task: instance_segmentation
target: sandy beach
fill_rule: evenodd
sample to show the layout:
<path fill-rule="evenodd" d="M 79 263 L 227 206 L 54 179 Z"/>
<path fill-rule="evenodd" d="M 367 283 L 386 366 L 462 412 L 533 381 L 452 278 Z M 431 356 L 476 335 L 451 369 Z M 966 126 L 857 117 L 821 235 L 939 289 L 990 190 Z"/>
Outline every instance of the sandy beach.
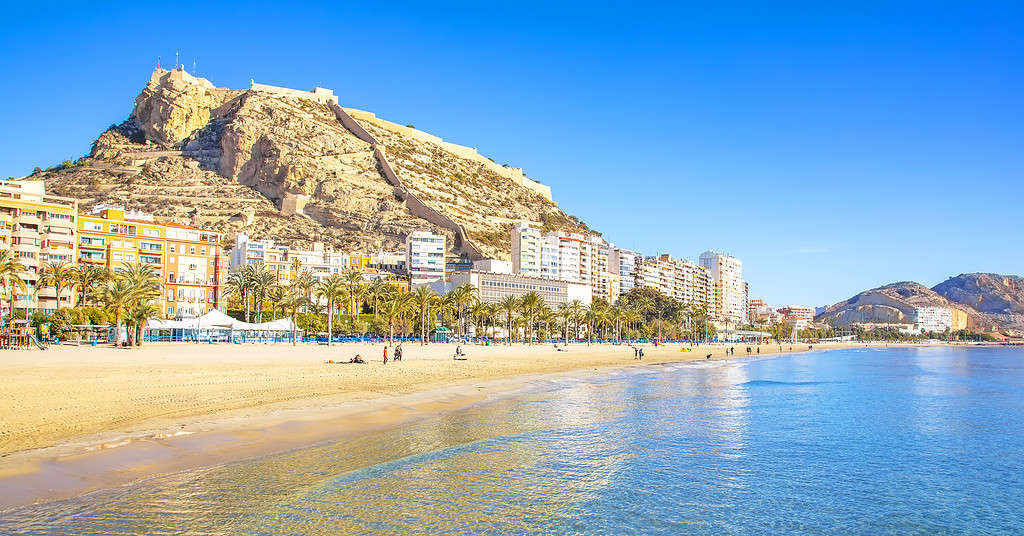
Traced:
<path fill-rule="evenodd" d="M 8 493 L 0 493 L 0 505 L 24 504 L 29 499 L 65 496 L 167 472 L 266 454 L 337 438 L 375 427 L 394 426 L 408 420 L 462 407 L 515 391 L 532 379 L 670 362 L 726 358 L 726 346 L 702 346 L 687 352 L 684 345 L 643 346 L 645 359 L 637 361 L 630 346 L 576 344 L 561 352 L 551 345 L 463 346 L 468 360 L 453 361 L 454 344 L 419 345 L 406 343 L 403 362 L 382 362 L 383 345 L 223 345 L 155 344 L 139 349 L 55 347 L 47 351 L 4 352 L 0 377 L 0 484 Z M 344 361 L 359 353 L 367 364 L 327 364 L 328 360 Z M 762 345 L 753 356 L 779 353 L 780 345 Z M 782 351 L 806 352 L 809 346 L 783 344 Z M 859 346 L 846 344 L 820 344 L 814 350 Z M 735 358 L 746 357 L 746 345 L 735 345 Z"/>

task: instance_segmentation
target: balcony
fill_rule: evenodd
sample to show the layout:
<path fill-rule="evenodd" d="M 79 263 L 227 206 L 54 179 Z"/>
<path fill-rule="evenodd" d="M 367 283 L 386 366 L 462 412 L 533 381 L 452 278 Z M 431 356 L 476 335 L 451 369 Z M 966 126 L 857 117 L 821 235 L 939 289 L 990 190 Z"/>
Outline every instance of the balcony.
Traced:
<path fill-rule="evenodd" d="M 36 229 L 21 228 L 17 228 L 12 231 L 11 236 L 14 238 L 37 239 L 39 238 L 39 234 Z"/>
<path fill-rule="evenodd" d="M 68 220 L 59 219 L 51 218 L 47 218 L 45 222 L 46 226 L 53 229 L 59 229 L 74 230 L 76 226 L 75 222 Z"/>
<path fill-rule="evenodd" d="M 31 242 L 25 243 L 16 243 L 11 246 L 11 250 L 18 252 L 25 252 L 38 253 L 40 249 L 39 245 Z"/>
<path fill-rule="evenodd" d="M 36 215 L 29 215 L 19 214 L 16 218 L 16 220 L 19 224 L 32 225 L 38 226 L 42 223 L 40 218 Z"/>

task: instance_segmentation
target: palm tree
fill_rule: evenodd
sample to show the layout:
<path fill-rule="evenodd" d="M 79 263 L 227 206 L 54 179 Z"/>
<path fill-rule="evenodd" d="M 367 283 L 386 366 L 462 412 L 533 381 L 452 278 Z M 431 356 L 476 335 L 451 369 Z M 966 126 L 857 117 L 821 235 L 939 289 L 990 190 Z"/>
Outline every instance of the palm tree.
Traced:
<path fill-rule="evenodd" d="M 580 300 L 573 300 L 568 304 L 571 314 L 571 318 L 575 323 L 573 334 L 574 334 L 574 339 L 578 338 L 580 321 L 581 321 L 584 315 L 586 308 Z"/>
<path fill-rule="evenodd" d="M 476 289 L 471 283 L 466 283 L 452 290 L 453 299 L 457 308 L 458 318 L 458 322 L 460 329 L 460 336 L 465 336 L 465 327 L 463 321 L 463 313 L 465 308 L 477 301 Z"/>
<path fill-rule="evenodd" d="M 85 302 L 90 293 L 97 287 L 109 279 L 110 273 L 106 268 L 94 265 L 86 264 L 80 264 L 74 268 L 72 276 L 74 283 L 79 289 L 79 297 L 78 304 Z"/>
<path fill-rule="evenodd" d="M 303 307 L 307 307 L 312 302 L 313 292 L 317 284 L 317 280 L 308 272 L 303 272 L 292 278 L 289 287 L 293 290 L 301 294 L 306 298 L 306 303 Z"/>
<path fill-rule="evenodd" d="M 269 300 L 272 307 L 272 320 L 276 320 L 277 308 L 284 296 L 284 287 L 275 282 L 273 286 L 268 289 L 267 298 Z"/>
<path fill-rule="evenodd" d="M 144 299 L 146 300 L 139 300 L 130 307 L 127 313 L 127 317 L 135 327 L 135 345 L 141 347 L 142 345 L 145 327 L 149 320 L 160 316 L 160 310 L 155 300 Z"/>
<path fill-rule="evenodd" d="M 25 267 L 11 249 L 0 250 L 0 282 L 7 296 L 9 305 L 9 320 L 6 327 L 9 329 L 13 326 L 14 312 L 14 302 L 17 289 L 27 291 L 27 286 L 20 274 L 25 271 Z"/>
<path fill-rule="evenodd" d="M 162 286 L 162 282 L 156 270 L 153 266 L 136 263 L 129 266 L 118 277 L 124 279 L 130 283 L 134 290 L 136 295 L 136 299 L 155 299 L 159 297 Z"/>
<path fill-rule="evenodd" d="M 434 290 L 428 286 L 423 285 L 415 288 L 412 293 L 413 299 L 420 313 L 421 345 L 426 344 L 426 319 L 427 313 L 434 304 L 440 299 Z"/>
<path fill-rule="evenodd" d="M 293 347 L 297 341 L 297 315 L 300 309 L 311 303 L 305 293 L 305 288 L 302 286 L 296 286 L 292 285 L 286 291 L 280 303 L 283 310 L 288 314 L 291 319 L 293 327 L 292 332 Z"/>
<path fill-rule="evenodd" d="M 390 287 L 382 278 L 376 278 L 366 287 L 366 297 L 372 300 L 373 304 L 374 325 L 376 325 L 380 300 L 388 296 L 392 292 Z"/>
<path fill-rule="evenodd" d="M 393 343 L 394 329 L 396 321 L 412 309 L 416 299 L 413 295 L 405 293 L 396 293 L 384 301 L 380 312 L 383 314 L 388 323 L 389 337 L 389 342 Z"/>
<path fill-rule="evenodd" d="M 242 306 L 244 310 L 244 319 L 247 324 L 250 320 L 249 299 L 248 300 L 249 291 L 249 280 L 245 269 L 240 269 L 229 273 L 227 278 L 225 290 L 229 295 L 234 295 L 242 302 Z"/>
<path fill-rule="evenodd" d="M 437 307 L 436 313 L 437 313 L 441 321 L 442 325 L 447 327 L 449 324 L 449 320 L 456 318 L 458 308 L 457 299 L 454 290 L 440 297 L 436 303 Z"/>
<path fill-rule="evenodd" d="M 115 346 L 120 345 L 121 335 L 121 321 L 125 311 L 134 304 L 138 298 L 138 291 L 131 281 L 124 277 L 116 277 L 107 281 L 103 286 L 98 289 L 98 295 L 99 301 L 103 303 L 105 308 L 114 315 L 115 329 Z"/>
<path fill-rule="evenodd" d="M 536 316 L 538 321 L 542 322 L 544 325 L 544 331 L 547 338 L 551 338 L 551 326 L 557 319 L 557 314 L 547 304 L 542 302 L 541 306 L 538 310 Z"/>
<path fill-rule="evenodd" d="M 268 271 L 265 264 L 261 263 L 257 263 L 248 266 L 252 268 L 247 271 L 248 286 L 250 291 L 253 295 L 258 323 L 262 323 L 263 319 L 264 301 L 270 289 L 277 284 L 276 275 Z"/>
<path fill-rule="evenodd" d="M 42 267 L 38 284 L 42 287 L 53 286 L 55 290 L 56 298 L 56 309 L 60 309 L 61 290 L 74 283 L 74 269 L 69 263 L 62 261 L 55 262 L 48 262 Z"/>
<path fill-rule="evenodd" d="M 568 333 L 571 319 L 574 317 L 575 313 L 569 304 L 563 303 L 559 305 L 556 313 L 559 319 L 562 321 L 564 330 L 564 344 L 568 344 Z"/>
<path fill-rule="evenodd" d="M 535 291 L 530 291 L 522 296 L 519 301 L 520 309 L 526 322 L 524 335 L 528 340 L 528 344 L 532 344 L 533 337 L 532 336 L 534 327 L 534 320 L 540 308 L 544 303 L 543 299 Z"/>
<path fill-rule="evenodd" d="M 342 276 L 344 282 L 347 287 L 347 294 L 349 302 L 351 306 L 349 310 L 354 319 L 359 313 L 359 307 L 360 301 L 365 293 L 365 281 L 361 273 L 356 270 L 346 270 Z"/>
<path fill-rule="evenodd" d="M 491 308 L 486 304 L 478 301 L 473 304 L 469 310 L 469 314 L 473 322 L 475 336 L 480 338 L 480 332 L 479 328 L 481 324 L 485 324 Z"/>
<path fill-rule="evenodd" d="M 512 337 L 512 331 L 513 315 L 519 308 L 519 301 L 513 296 L 506 296 L 497 304 L 499 310 L 505 314 L 508 338 L 508 343 L 511 347 Z"/>
<path fill-rule="evenodd" d="M 333 329 L 333 322 L 334 310 L 338 299 L 344 297 L 346 289 L 344 280 L 336 274 L 334 274 L 329 277 L 319 282 L 316 291 L 318 299 L 324 299 L 327 304 L 328 328 L 328 346 L 332 345 Z"/>

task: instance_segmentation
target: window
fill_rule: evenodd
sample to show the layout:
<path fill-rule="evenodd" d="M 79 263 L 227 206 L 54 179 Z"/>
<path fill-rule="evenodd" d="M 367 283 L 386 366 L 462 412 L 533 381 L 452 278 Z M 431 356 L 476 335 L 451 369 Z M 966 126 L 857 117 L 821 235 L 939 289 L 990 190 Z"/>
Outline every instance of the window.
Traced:
<path fill-rule="evenodd" d="M 98 231 L 102 232 L 102 224 L 97 222 L 84 222 L 84 229 L 88 231 Z"/>
<path fill-rule="evenodd" d="M 174 301 L 174 296 L 175 294 L 173 289 L 168 289 L 167 292 L 167 300 L 170 301 Z"/>
<path fill-rule="evenodd" d="M 194 255 L 196 253 L 196 249 L 195 246 L 191 246 L 189 250 L 189 253 Z"/>
<path fill-rule="evenodd" d="M 169 251 L 170 253 L 174 253 L 176 252 L 176 248 L 175 244 L 170 244 L 169 247 Z"/>
<path fill-rule="evenodd" d="M 160 235 L 159 230 L 155 229 L 150 229 L 148 228 L 143 230 L 143 235 L 149 237 L 159 237 Z"/>

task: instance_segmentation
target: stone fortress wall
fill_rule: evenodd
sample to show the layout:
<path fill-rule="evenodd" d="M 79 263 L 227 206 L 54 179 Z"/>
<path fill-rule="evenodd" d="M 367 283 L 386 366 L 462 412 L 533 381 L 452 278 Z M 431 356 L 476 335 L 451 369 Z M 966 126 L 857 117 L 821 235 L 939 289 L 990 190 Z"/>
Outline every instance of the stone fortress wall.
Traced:
<path fill-rule="evenodd" d="M 330 89 L 316 87 L 311 91 L 305 91 L 263 84 L 255 83 L 251 78 L 250 83 L 250 90 L 255 91 L 266 92 L 278 95 L 310 100 L 327 105 L 338 103 L 338 99 Z"/>
<path fill-rule="evenodd" d="M 355 119 L 367 121 L 398 134 L 441 146 L 446 150 L 466 159 L 480 163 L 493 172 L 517 184 L 537 193 L 549 201 L 553 201 L 550 187 L 527 177 L 521 168 L 513 168 L 502 166 L 479 154 L 475 148 L 463 146 L 444 141 L 442 138 L 413 128 L 404 126 L 378 118 L 374 113 L 345 107 L 346 112 Z"/>

